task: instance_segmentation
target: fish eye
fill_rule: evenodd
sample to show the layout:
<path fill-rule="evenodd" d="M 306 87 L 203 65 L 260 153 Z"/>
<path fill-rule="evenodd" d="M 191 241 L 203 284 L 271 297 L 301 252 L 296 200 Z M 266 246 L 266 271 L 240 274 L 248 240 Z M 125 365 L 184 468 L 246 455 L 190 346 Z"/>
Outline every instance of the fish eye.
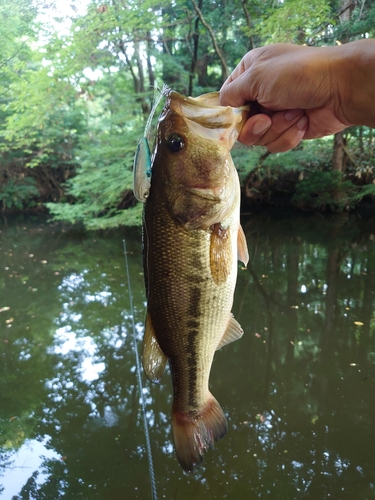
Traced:
<path fill-rule="evenodd" d="M 185 144 L 185 140 L 184 139 L 180 134 L 176 133 L 171 133 L 167 139 L 167 144 L 170 151 L 175 153 L 180 151 L 184 148 Z"/>

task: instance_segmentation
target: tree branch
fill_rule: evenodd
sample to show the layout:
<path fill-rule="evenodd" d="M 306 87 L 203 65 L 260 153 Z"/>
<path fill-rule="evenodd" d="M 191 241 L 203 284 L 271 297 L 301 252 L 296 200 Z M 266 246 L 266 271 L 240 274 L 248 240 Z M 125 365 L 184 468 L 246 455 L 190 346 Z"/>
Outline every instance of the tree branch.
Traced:
<path fill-rule="evenodd" d="M 23 45 L 18 49 L 17 49 L 15 53 L 7 59 L 1 63 L 0 64 L 0 69 L 2 68 L 15 57 L 20 52 L 24 45 Z"/>
<path fill-rule="evenodd" d="M 252 34 L 251 35 L 252 27 L 251 18 L 246 4 L 246 0 L 241 0 L 241 2 L 243 9 L 246 21 L 246 23 L 249 29 L 250 33 L 249 37 L 251 45 L 251 49 L 254 49 L 255 47 Z"/>
<path fill-rule="evenodd" d="M 360 168 L 358 164 L 350 153 L 346 146 L 345 145 L 341 146 L 343 147 L 344 152 L 350 161 L 356 168 Z"/>
<path fill-rule="evenodd" d="M 194 27 L 193 40 L 193 47 L 191 65 L 190 73 L 189 78 L 189 89 L 188 94 L 192 96 L 193 90 L 193 84 L 195 72 L 196 72 L 198 56 L 199 35 L 198 31 L 199 21 L 199 16 L 198 16 L 195 21 Z M 204 0 L 199 0 L 199 10 L 202 6 L 202 1 Z"/>
<path fill-rule="evenodd" d="M 118 44 L 118 46 L 125 57 L 126 63 L 132 76 L 136 93 L 139 93 L 140 82 L 136 74 L 135 74 L 133 66 L 129 58 L 124 45 L 124 41 L 120 40 Z"/>
<path fill-rule="evenodd" d="M 195 1 L 196 0 L 191 0 L 193 4 L 195 10 L 198 15 L 200 20 L 209 33 L 212 40 L 215 51 L 219 58 L 221 62 L 223 71 L 223 76 L 225 80 L 227 78 L 229 74 L 228 69 L 226 62 L 218 45 L 213 31 L 211 27 L 207 21 L 205 19 L 202 12 L 199 8 Z"/>
<path fill-rule="evenodd" d="M 150 88 L 151 87 L 153 88 L 155 85 L 155 78 L 153 69 L 151 61 L 152 45 L 153 44 L 149 41 L 147 41 L 147 65 Z"/>

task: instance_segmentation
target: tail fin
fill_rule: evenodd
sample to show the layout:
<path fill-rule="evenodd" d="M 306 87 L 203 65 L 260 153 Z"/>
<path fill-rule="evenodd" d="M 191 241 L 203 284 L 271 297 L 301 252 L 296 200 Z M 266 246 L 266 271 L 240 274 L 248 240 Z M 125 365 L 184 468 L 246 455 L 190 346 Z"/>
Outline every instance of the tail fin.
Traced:
<path fill-rule="evenodd" d="M 210 394 L 206 404 L 201 409 L 199 413 L 191 414 L 187 414 L 180 412 L 172 412 L 172 424 L 174 441 L 177 457 L 180 464 L 185 471 L 191 471 L 194 466 L 202 462 L 203 453 L 209 448 L 214 448 L 214 442 L 223 437 L 227 431 L 227 422 L 225 416 L 221 407 L 217 400 Z"/>

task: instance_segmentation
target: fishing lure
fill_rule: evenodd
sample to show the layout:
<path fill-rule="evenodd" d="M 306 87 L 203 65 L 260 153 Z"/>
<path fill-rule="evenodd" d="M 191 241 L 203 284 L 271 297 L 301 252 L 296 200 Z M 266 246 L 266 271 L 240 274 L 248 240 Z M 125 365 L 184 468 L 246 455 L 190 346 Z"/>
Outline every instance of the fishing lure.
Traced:
<path fill-rule="evenodd" d="M 147 199 L 149 195 L 151 184 L 151 166 L 152 164 L 150 147 L 149 142 L 150 130 L 153 117 L 158 106 L 161 100 L 165 95 L 167 86 L 165 84 L 160 92 L 160 89 L 156 89 L 155 94 L 159 92 L 155 100 L 146 124 L 143 137 L 140 140 L 137 147 L 134 159 L 133 170 L 133 191 L 137 200 L 144 203 Z"/>

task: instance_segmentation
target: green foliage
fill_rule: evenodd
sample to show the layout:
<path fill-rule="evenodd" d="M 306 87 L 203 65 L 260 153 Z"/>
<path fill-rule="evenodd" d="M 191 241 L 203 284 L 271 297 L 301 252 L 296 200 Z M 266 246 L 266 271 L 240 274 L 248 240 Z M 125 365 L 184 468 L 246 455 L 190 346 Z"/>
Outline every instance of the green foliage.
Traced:
<path fill-rule="evenodd" d="M 30 200 L 34 199 L 39 193 L 35 180 L 29 177 L 25 177 L 27 178 L 9 179 L 7 182 L 0 185 L 0 203 L 3 211 L 8 208 L 22 209 L 24 205 L 29 204 Z"/>
<path fill-rule="evenodd" d="M 291 201 L 297 206 L 301 208 L 311 208 L 320 210 L 324 209 L 328 206 L 331 210 L 340 211 L 351 207 L 355 200 L 354 195 L 356 195 L 357 187 L 349 180 L 343 180 L 343 174 L 338 171 L 319 171 L 315 170 L 310 172 L 306 177 L 297 184 L 296 191 Z"/>
<path fill-rule="evenodd" d="M 360 202 L 363 198 L 368 197 L 370 197 L 375 198 L 375 184 L 374 183 L 370 184 L 361 186 L 358 188 L 358 192 L 354 195 L 352 197 L 352 202 L 355 203 Z"/>
<path fill-rule="evenodd" d="M 285 0 L 282 2 L 269 2 L 269 6 L 268 13 L 259 25 L 258 32 L 264 43 L 276 43 L 280 42 L 299 43 L 304 42 L 307 38 L 313 35 L 329 21 L 331 14 L 329 3 L 325 0 L 312 0 L 308 2 L 302 2 L 299 0 Z"/>
<path fill-rule="evenodd" d="M 231 153 L 232 158 L 239 175 L 240 181 L 242 183 L 246 176 L 253 170 L 257 167 L 262 152 L 262 148 L 248 148 L 237 143 L 234 147 Z"/>
<path fill-rule="evenodd" d="M 64 221 L 72 223 L 83 222 L 88 229 L 103 229 L 125 225 L 132 226 L 141 224 L 142 205 L 138 204 L 135 206 L 122 211 L 118 206 L 121 201 L 121 193 L 118 188 L 119 180 L 122 176 L 125 181 L 126 173 L 124 169 L 120 170 L 112 168 L 107 170 L 97 171 L 95 176 L 90 175 L 90 184 L 80 191 L 78 200 L 73 203 L 48 203 L 46 204 L 53 216 L 54 220 Z M 79 180 L 86 182 L 86 177 L 82 169 L 77 176 L 78 180 L 73 184 L 72 193 L 80 189 Z M 102 183 L 102 174 L 107 176 L 105 190 L 101 189 Z M 127 186 L 131 184 L 130 180 L 128 175 Z M 110 184 L 108 178 L 112 181 Z"/>
<path fill-rule="evenodd" d="M 25 166 L 34 167 L 43 164 L 48 164 L 55 167 L 64 162 L 71 161 L 72 157 L 71 149 L 77 138 L 77 134 L 82 132 L 82 109 L 75 102 L 76 91 L 70 83 L 63 78 L 49 74 L 54 71 L 49 67 L 43 67 L 41 62 L 35 61 L 35 66 L 24 71 L 21 78 L 14 81 L 10 86 L 10 90 L 17 99 L 13 99 L 7 106 L 7 111 L 9 115 L 0 129 L 0 137 L 2 141 L 0 145 L 0 151 L 6 152 L 10 149 L 14 151 L 23 151 Z"/>
<path fill-rule="evenodd" d="M 12 3 L 7 0 L 1 4 L 2 23 L 0 27 L 1 48 L 0 53 L 0 137 L 0 181 L 4 195 L 3 206 L 21 209 L 39 193 L 39 200 L 59 199 L 63 191 L 61 183 L 72 175 L 75 169 L 74 150 L 78 143 L 78 136 L 83 134 L 84 118 L 82 105 L 76 98 L 77 91 L 69 80 L 68 76 L 58 72 L 54 66 L 44 58 L 46 51 L 41 45 L 46 33 L 45 28 L 36 23 L 35 16 L 46 6 L 38 1 L 18 0 Z M 36 182 L 39 190 L 35 191 L 35 182 L 31 179 L 27 180 L 27 167 L 37 167 L 31 175 Z M 14 194 L 10 194 L 14 186 L 18 192 Z"/>
<path fill-rule="evenodd" d="M 364 1 L 356 2 L 352 5 L 353 9 L 351 13 L 351 17 L 350 22 L 341 23 L 336 26 L 335 33 L 338 38 L 344 37 L 351 40 L 361 38 L 365 35 L 366 36 L 373 37 L 375 33 L 375 4 L 374 0 Z"/>
<path fill-rule="evenodd" d="M 137 101 L 131 98 L 128 79 L 118 72 L 110 75 L 104 74 L 92 90 L 95 97 L 86 103 L 86 115 L 90 128 L 90 135 L 82 139 L 76 156 L 80 164 L 75 177 L 66 183 L 66 195 L 70 199 L 58 204 L 49 203 L 47 206 L 56 220 L 65 220 L 71 222 L 83 222 L 87 228 L 96 229 L 107 227 L 114 227 L 123 223 L 130 225 L 140 224 L 140 209 L 131 208 L 134 203 L 132 196 L 133 175 L 132 171 L 135 148 L 139 138 L 143 132 L 143 118 L 137 114 Z M 129 207 L 125 212 L 123 207 Z"/>
<path fill-rule="evenodd" d="M 113 227 L 120 224 L 136 224 L 140 219 L 141 207 L 136 206 L 131 192 L 133 155 L 150 111 L 155 81 L 160 85 L 164 82 L 182 93 L 195 95 L 219 89 L 226 75 L 249 49 L 275 41 L 315 44 L 334 44 L 336 39 L 366 37 L 374 33 L 375 1 L 355 3 L 350 23 L 339 23 L 340 2 L 286 0 L 282 2 L 273 0 L 194 2 L 201 7 L 199 13 L 191 0 L 182 0 L 171 5 L 167 0 L 109 1 L 90 0 L 86 10 L 63 19 L 62 30 L 56 29 L 56 24 L 35 23 L 36 15 L 47 7 L 40 1 L 18 0 L 14 3 L 4 0 L 0 8 L 1 23 L 0 30 L 0 178 L 14 180 L 6 189 L 16 185 L 20 176 L 25 177 L 25 169 L 31 167 L 40 192 L 55 219 L 82 223 L 89 228 Z M 247 183 L 249 175 L 255 170 L 258 179 L 276 180 L 278 176 L 308 173 L 312 170 L 329 170 L 332 153 L 330 139 L 303 145 L 294 151 L 283 154 L 268 155 L 260 148 L 235 148 L 233 158 L 242 182 Z M 373 161 L 371 156 L 373 138 L 371 132 L 362 127 L 347 134 L 355 153 L 345 173 L 358 177 Z M 365 191 L 371 194 L 371 188 L 359 187 L 351 195 L 352 200 L 359 199 Z M 22 201 L 20 206 L 28 202 L 25 184 L 18 196 Z M 358 184 L 371 184 L 372 180 L 367 170 Z M 307 201 L 307 179 L 305 175 L 303 207 Z M 327 178 L 326 192 L 330 192 L 333 179 Z M 72 7 L 78 7 L 78 0 L 73 0 Z"/>
<path fill-rule="evenodd" d="M 0 74 L 4 75 L 7 71 L 10 63 L 15 63 L 21 61 L 26 57 L 30 50 L 28 42 L 34 38 L 33 22 L 36 15 L 36 3 L 29 0 L 18 0 L 14 1 L 8 0 L 2 0 L 0 4 Z"/>

